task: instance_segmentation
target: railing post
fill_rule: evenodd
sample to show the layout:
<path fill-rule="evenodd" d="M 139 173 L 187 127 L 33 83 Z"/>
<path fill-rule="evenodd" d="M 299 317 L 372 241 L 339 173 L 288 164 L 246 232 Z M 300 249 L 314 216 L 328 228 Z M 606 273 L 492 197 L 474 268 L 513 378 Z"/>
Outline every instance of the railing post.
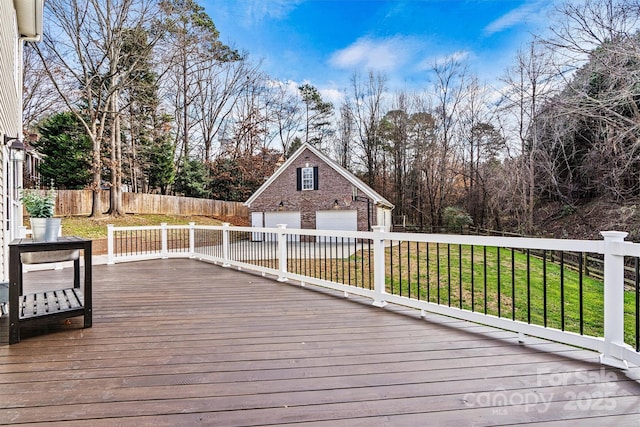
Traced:
<path fill-rule="evenodd" d="M 223 255 L 223 262 L 222 267 L 230 267 L 231 265 L 229 261 L 229 235 L 230 223 L 226 222 L 222 224 L 223 229 L 222 232 Z"/>
<path fill-rule="evenodd" d="M 168 240 L 167 223 L 162 222 L 164 223 L 159 224 L 161 225 L 161 258 L 164 259 L 168 258 Z"/>
<path fill-rule="evenodd" d="M 287 246 L 286 235 L 284 232 L 287 226 L 286 224 L 277 224 L 278 232 L 278 250 L 279 266 L 279 270 L 280 274 L 277 280 L 281 282 L 284 282 L 288 280 L 286 276 L 287 270 Z"/>
<path fill-rule="evenodd" d="M 189 222 L 189 257 L 194 259 L 195 255 L 195 222 Z"/>
<path fill-rule="evenodd" d="M 108 224 L 107 227 L 107 265 L 111 265 L 115 263 L 114 256 L 114 225 L 112 224 Z"/>
<path fill-rule="evenodd" d="M 387 303 L 384 296 L 386 292 L 385 285 L 385 254 L 384 245 L 385 241 L 384 232 L 384 226 L 372 226 L 374 236 L 373 241 L 373 246 L 374 254 L 373 258 L 374 272 L 373 276 L 374 278 L 374 288 L 375 298 L 372 304 L 377 307 L 384 307 Z"/>
<path fill-rule="evenodd" d="M 620 357 L 620 352 L 616 350 L 624 345 L 624 257 L 618 254 L 616 246 L 623 242 L 628 233 L 613 231 L 605 231 L 600 233 L 604 238 L 604 350 L 600 357 L 601 363 L 607 365 L 623 369 L 628 369 L 627 362 Z"/>

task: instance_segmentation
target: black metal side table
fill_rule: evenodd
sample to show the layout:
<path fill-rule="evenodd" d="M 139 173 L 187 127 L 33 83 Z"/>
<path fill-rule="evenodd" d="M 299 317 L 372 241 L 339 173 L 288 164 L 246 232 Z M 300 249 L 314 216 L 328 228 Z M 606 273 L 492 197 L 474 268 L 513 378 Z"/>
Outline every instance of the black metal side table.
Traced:
<path fill-rule="evenodd" d="M 35 242 L 31 239 L 15 239 L 9 246 L 9 256 L 8 337 L 9 344 L 19 343 L 20 339 L 20 325 L 45 318 L 54 321 L 79 316 L 84 316 L 84 328 L 92 327 L 92 241 L 78 237 L 66 236 L 51 242 Z M 23 263 L 22 254 L 29 253 L 32 259 L 36 253 L 82 249 L 84 258 L 84 281 L 82 287 L 80 281 L 80 266 L 79 257 L 74 258 L 74 283 L 73 287 L 29 294 L 23 294 Z M 48 259 L 46 262 L 55 262 Z"/>

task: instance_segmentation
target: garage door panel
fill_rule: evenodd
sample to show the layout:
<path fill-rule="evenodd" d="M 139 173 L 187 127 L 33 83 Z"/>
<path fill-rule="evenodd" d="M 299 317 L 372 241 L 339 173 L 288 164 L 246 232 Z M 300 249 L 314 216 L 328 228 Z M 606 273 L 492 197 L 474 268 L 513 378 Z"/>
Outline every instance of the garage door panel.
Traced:
<path fill-rule="evenodd" d="M 286 211 L 284 212 L 264 212 L 264 223 L 266 228 L 276 228 L 278 224 L 286 224 L 287 229 L 301 229 L 301 216 L 299 211 Z M 270 240 L 277 239 L 276 235 L 267 234 L 265 239 Z M 299 236 L 290 236 L 295 241 L 299 241 Z"/>
<path fill-rule="evenodd" d="M 355 231 L 357 231 L 357 210 L 331 210 L 329 211 L 316 211 L 316 229 L 321 230 Z M 326 239 L 320 238 L 321 241 Z"/>

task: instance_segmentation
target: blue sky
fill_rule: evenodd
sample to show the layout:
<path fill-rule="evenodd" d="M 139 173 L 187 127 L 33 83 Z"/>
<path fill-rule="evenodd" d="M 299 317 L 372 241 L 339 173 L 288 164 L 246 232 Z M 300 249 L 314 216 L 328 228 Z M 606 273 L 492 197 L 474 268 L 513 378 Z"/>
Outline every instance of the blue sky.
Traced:
<path fill-rule="evenodd" d="M 262 70 L 275 79 L 299 83 L 308 82 L 317 87 L 328 98 L 349 87 L 349 80 L 354 71 L 365 73 L 370 69 L 383 72 L 389 77 L 389 90 L 427 88 L 429 79 L 428 68 L 437 61 L 454 55 L 467 60 L 470 70 L 487 83 L 496 84 L 498 78 L 513 61 L 518 48 L 546 29 L 551 0 L 238 0 L 200 0 L 220 32 L 221 40 L 242 51 L 247 51 L 254 60 L 262 60 Z"/>

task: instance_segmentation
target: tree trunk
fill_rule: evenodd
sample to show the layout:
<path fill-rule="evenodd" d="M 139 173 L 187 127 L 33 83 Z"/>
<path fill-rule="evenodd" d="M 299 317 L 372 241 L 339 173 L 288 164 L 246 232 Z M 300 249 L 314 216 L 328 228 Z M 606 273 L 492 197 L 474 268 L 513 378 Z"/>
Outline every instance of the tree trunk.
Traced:
<path fill-rule="evenodd" d="M 118 108 L 118 101 L 119 91 L 115 90 L 112 96 L 113 126 L 111 138 L 111 166 L 110 164 L 111 174 L 110 211 L 110 215 L 115 216 L 122 216 L 124 213 L 122 207 L 122 155 L 121 144 L 120 121 L 120 116 Z"/>
<path fill-rule="evenodd" d="M 182 156 L 185 163 L 188 158 L 188 150 L 189 138 L 188 134 L 189 130 L 189 120 L 188 111 L 189 105 L 188 98 L 189 94 L 188 85 L 188 65 L 186 53 L 183 53 L 182 73 L 183 85 L 183 106 L 182 104 L 183 112 L 183 149 Z"/>
<path fill-rule="evenodd" d="M 99 188 L 95 188 L 93 189 L 92 198 L 92 208 L 91 212 L 90 217 L 95 218 L 100 217 L 102 216 L 101 195 L 101 189 Z"/>
<path fill-rule="evenodd" d="M 92 125 L 92 136 L 93 144 L 92 163 L 93 178 L 92 187 L 93 191 L 92 198 L 92 209 L 90 217 L 95 218 L 103 216 L 103 211 L 101 201 L 101 169 L 102 161 L 100 149 L 100 140 L 96 135 L 96 126 L 94 122 Z"/>

